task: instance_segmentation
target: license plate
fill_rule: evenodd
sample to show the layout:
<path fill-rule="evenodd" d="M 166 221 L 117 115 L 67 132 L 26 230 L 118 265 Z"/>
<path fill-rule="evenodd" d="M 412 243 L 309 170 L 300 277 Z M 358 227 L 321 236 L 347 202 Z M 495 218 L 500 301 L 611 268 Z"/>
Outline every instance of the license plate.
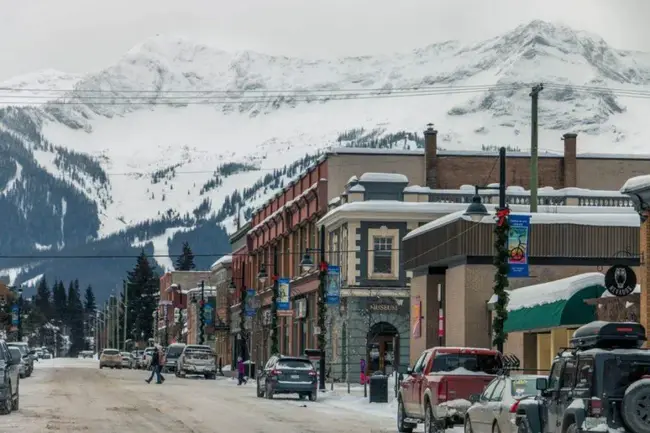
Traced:
<path fill-rule="evenodd" d="M 300 376 L 298 375 L 291 375 L 291 379 L 299 379 Z"/>

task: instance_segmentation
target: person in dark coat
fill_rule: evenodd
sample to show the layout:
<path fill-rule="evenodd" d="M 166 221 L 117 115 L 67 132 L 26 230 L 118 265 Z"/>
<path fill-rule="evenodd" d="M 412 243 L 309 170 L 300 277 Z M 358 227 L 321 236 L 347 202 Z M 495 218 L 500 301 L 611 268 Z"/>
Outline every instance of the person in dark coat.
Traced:
<path fill-rule="evenodd" d="M 156 375 L 157 379 L 156 383 L 159 384 L 163 383 L 165 379 L 161 374 L 162 364 L 162 349 L 160 345 L 156 345 L 154 352 L 153 352 L 150 364 L 151 368 L 152 368 L 150 377 L 144 381 L 148 382 L 146 383 L 150 383 Z"/>

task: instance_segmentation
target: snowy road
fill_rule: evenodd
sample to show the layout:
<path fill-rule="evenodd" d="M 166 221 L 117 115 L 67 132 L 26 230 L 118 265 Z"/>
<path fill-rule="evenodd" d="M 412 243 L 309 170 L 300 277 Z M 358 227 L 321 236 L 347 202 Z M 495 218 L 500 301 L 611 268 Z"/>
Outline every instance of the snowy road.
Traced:
<path fill-rule="evenodd" d="M 254 386 L 237 387 L 231 379 L 216 380 L 180 379 L 168 375 L 164 385 L 146 384 L 144 380 L 146 372 L 125 370 L 99 370 L 96 361 L 57 359 L 38 362 L 33 377 L 21 381 L 21 406 L 19 411 L 0 418 L 0 430 L 4 433 L 17 432 L 26 433 L 86 431 L 96 433 L 148 433 L 155 431 L 170 433 L 230 433 L 235 431 L 279 433 L 395 432 L 392 405 L 368 405 L 364 408 L 354 401 L 354 397 L 340 396 L 330 393 L 315 403 L 282 397 L 270 400 L 256 398 Z"/>

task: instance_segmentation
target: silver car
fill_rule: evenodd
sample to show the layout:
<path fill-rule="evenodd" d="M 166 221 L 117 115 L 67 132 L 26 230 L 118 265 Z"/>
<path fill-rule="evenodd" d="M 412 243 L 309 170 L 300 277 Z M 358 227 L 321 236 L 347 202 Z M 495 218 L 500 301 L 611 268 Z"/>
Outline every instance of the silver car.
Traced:
<path fill-rule="evenodd" d="M 497 377 L 489 383 L 482 394 L 471 397 L 472 406 L 467 410 L 464 421 L 464 427 L 465 433 L 513 433 L 517 432 L 516 419 L 516 412 L 518 403 L 521 399 L 537 395 L 536 382 L 537 378 L 547 377 L 540 375 L 513 375 Z"/>
<path fill-rule="evenodd" d="M 177 362 L 176 375 L 180 377 L 184 377 L 187 375 L 199 375 L 203 376 L 207 379 L 216 379 L 216 357 L 211 347 L 204 345 L 186 345 L 180 357 Z"/>
<path fill-rule="evenodd" d="M 15 347 L 19 349 L 21 353 L 22 357 L 20 363 L 20 377 L 22 378 L 31 377 L 34 367 L 34 360 L 30 354 L 30 350 L 28 344 L 23 342 L 10 342 L 6 344 L 9 347 Z"/>

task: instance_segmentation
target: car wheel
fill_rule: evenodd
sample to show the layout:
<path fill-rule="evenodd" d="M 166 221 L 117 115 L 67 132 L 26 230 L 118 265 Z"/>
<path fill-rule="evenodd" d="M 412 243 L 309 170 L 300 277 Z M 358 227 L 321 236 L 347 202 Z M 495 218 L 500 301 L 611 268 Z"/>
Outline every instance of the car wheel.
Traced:
<path fill-rule="evenodd" d="M 11 413 L 12 409 L 12 398 L 10 394 L 9 398 L 5 399 L 4 401 L 0 402 L 0 413 L 4 415 L 8 415 Z M 11 382 L 9 381 L 7 385 L 10 390 L 11 388 Z"/>
<path fill-rule="evenodd" d="M 469 417 L 467 415 L 464 421 L 464 433 L 473 433 L 473 431 L 470 418 Z"/>
<path fill-rule="evenodd" d="M 441 426 L 439 421 L 435 418 L 431 404 L 427 401 L 425 403 L 426 407 L 425 412 L 424 433 L 438 433 L 444 430 Z"/>
<path fill-rule="evenodd" d="M 18 382 L 17 386 L 15 399 L 12 402 L 12 411 L 18 411 L 20 406 L 20 397 L 19 384 Z"/>
<path fill-rule="evenodd" d="M 397 427 L 399 433 L 412 433 L 414 427 L 410 424 L 405 422 L 406 415 L 402 399 L 400 397 L 398 401 L 397 420 Z"/>
<path fill-rule="evenodd" d="M 265 394 L 263 390 L 261 389 L 259 380 L 258 379 L 256 389 L 256 393 L 258 398 L 263 398 Z"/>
<path fill-rule="evenodd" d="M 309 393 L 309 400 L 312 401 L 316 401 L 317 399 L 317 391 L 314 391 Z"/>
<path fill-rule="evenodd" d="M 569 425 L 566 430 L 566 433 L 575 433 L 578 431 L 576 422 Z"/>
<path fill-rule="evenodd" d="M 648 410 L 650 403 L 650 379 L 641 379 L 627 388 L 623 401 L 621 413 L 623 419 L 631 431 L 647 431 L 650 426 L 650 420 Z"/>

